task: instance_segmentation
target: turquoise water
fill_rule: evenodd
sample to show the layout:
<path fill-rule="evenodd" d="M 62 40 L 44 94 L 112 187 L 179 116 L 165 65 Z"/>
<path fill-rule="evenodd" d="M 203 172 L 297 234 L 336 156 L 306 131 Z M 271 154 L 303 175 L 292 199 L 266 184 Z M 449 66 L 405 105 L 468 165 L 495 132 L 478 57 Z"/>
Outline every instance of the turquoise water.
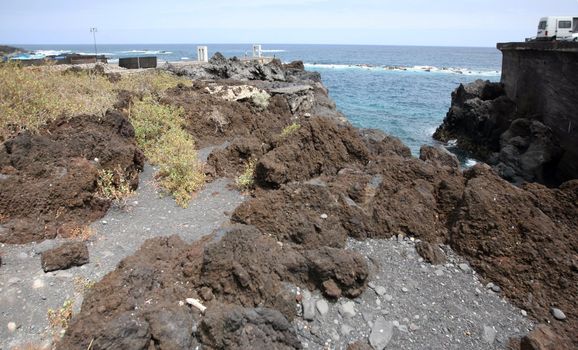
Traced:
<path fill-rule="evenodd" d="M 284 61 L 301 60 L 305 62 L 306 69 L 320 72 L 324 83 L 338 107 L 355 126 L 377 128 L 398 137 L 411 148 L 413 153 L 417 154 L 421 145 L 434 143 L 431 136 L 444 117 L 450 105 L 452 91 L 461 83 L 466 83 L 478 79 L 499 80 L 501 67 L 501 53 L 493 48 L 412 47 L 406 46 L 301 45 L 263 44 L 264 55 L 276 57 Z M 98 52 L 107 55 L 113 62 L 121 57 L 155 55 L 163 62 L 196 59 L 196 44 L 152 44 L 148 45 L 98 45 Z M 53 54 L 64 52 L 94 53 L 93 45 L 22 45 L 27 49 Z M 249 44 L 224 45 L 220 44 L 208 45 L 210 55 L 218 51 L 229 57 L 250 55 L 252 48 Z"/>

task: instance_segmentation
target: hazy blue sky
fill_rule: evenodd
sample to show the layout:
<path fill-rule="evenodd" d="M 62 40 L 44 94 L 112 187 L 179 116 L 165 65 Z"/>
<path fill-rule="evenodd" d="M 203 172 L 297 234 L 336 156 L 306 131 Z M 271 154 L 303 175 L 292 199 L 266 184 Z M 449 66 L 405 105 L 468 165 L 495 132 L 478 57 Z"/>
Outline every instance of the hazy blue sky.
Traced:
<path fill-rule="evenodd" d="M 88 27 L 98 26 L 98 43 L 303 43 L 415 45 L 476 46 L 494 46 L 497 41 L 516 41 L 535 35 L 538 19 L 547 15 L 578 15 L 578 0 L 572 0 L 304 0 L 192 0 L 188 1 L 170 0 L 141 1 L 103 0 L 86 1 L 40 0 L 0 0 L 0 43 L 25 44 L 54 44 L 92 43 Z"/>

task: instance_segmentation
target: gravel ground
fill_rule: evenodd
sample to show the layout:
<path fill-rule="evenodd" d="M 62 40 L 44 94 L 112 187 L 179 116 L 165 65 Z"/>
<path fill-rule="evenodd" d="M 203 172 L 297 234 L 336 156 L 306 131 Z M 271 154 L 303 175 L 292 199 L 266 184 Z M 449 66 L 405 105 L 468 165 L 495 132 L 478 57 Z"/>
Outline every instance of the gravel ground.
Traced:
<path fill-rule="evenodd" d="M 141 174 L 139 188 L 135 196 L 128 199 L 126 204 L 122 209 L 112 208 L 105 217 L 91 226 L 94 232 L 88 244 L 90 255 L 90 262 L 82 267 L 77 267 L 66 270 L 44 273 L 41 267 L 39 253 L 57 246 L 64 240 L 53 240 L 17 246 L 3 245 L 0 248 L 3 264 L 0 270 L 0 350 L 6 350 L 24 342 L 49 343 L 51 334 L 47 318 L 48 309 L 59 309 L 66 300 L 73 300 L 75 311 L 80 308 L 84 286 L 92 282 L 100 280 L 104 275 L 114 269 L 120 260 L 134 253 L 147 238 L 177 234 L 190 243 L 229 221 L 229 213 L 245 199 L 239 192 L 230 189 L 228 180 L 220 179 L 208 184 L 194 198 L 187 209 L 179 208 L 171 197 L 161 197 L 153 182 L 154 169 L 147 165 Z M 10 330 L 15 324 L 16 330 Z"/>
<path fill-rule="evenodd" d="M 434 266 L 424 262 L 416 252 L 413 240 L 386 240 L 348 241 L 349 248 L 358 251 L 367 256 L 372 272 L 370 286 L 359 298 L 352 300 L 343 298 L 335 302 L 329 302 L 317 293 L 312 294 L 303 290 L 302 314 L 304 318 L 297 318 L 294 322 L 306 349 L 345 349 L 347 345 L 358 340 L 368 344 L 371 339 L 376 349 L 477 349 L 504 349 L 510 337 L 525 334 L 534 326 L 524 315 L 523 311 L 512 306 L 497 293 L 480 282 L 479 277 L 464 260 L 454 254 L 448 247 L 443 247 L 449 259 L 446 265 Z"/>

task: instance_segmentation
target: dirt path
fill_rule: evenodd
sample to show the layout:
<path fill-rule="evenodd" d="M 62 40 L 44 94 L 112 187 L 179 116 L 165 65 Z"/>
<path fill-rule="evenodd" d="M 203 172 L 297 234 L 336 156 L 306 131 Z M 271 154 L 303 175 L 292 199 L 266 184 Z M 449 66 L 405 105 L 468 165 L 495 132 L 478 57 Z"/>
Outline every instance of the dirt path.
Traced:
<path fill-rule="evenodd" d="M 106 274 L 115 268 L 120 260 L 134 253 L 146 239 L 158 236 L 165 236 L 177 234 L 186 241 L 191 242 L 219 227 L 229 219 L 228 213 L 244 200 L 242 194 L 227 187 L 229 180 L 219 179 L 209 184 L 197 194 L 187 209 L 179 208 L 171 197 L 161 197 L 153 182 L 154 169 L 147 165 L 141 174 L 139 188 L 136 195 L 127 200 L 127 205 L 122 209 L 111 209 L 104 218 L 94 223 L 91 227 L 95 232 L 89 242 L 90 263 L 81 267 L 76 267 L 68 270 L 44 273 L 41 267 L 39 254 L 43 251 L 57 246 L 64 241 L 59 239 L 17 246 L 3 245 L 0 249 L 3 264 L 0 270 L 0 350 L 9 349 L 16 345 L 28 342 L 50 342 L 51 332 L 47 318 L 48 309 L 59 309 L 66 300 L 74 300 L 74 310 L 78 310 L 82 302 L 82 291 L 86 285 L 99 280 Z"/>

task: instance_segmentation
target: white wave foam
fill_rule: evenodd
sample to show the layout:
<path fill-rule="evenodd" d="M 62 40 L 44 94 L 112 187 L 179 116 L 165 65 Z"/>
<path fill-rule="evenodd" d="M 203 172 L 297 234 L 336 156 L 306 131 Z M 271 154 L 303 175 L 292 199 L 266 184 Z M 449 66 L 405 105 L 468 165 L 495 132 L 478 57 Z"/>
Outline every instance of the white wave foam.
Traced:
<path fill-rule="evenodd" d="M 141 54 L 154 54 L 158 55 L 163 54 L 171 54 L 173 53 L 169 51 L 159 50 L 131 50 L 127 51 L 121 51 L 121 53 L 128 54 L 132 54 L 136 53 Z"/>
<path fill-rule="evenodd" d="M 71 53 L 71 51 L 69 50 L 36 50 L 32 52 L 36 53 L 35 54 L 47 56 L 57 56 L 59 55 Z"/>
<path fill-rule="evenodd" d="M 474 166 L 478 163 L 476 160 L 469 158 L 465 161 L 465 166 L 466 168 L 470 168 Z"/>
<path fill-rule="evenodd" d="M 94 55 L 94 52 L 74 52 L 75 54 L 84 55 Z M 114 55 L 113 53 L 99 52 L 97 52 L 98 55 L 102 55 L 109 56 Z"/>
<path fill-rule="evenodd" d="M 494 70 L 476 70 L 467 68 L 451 67 L 419 66 L 421 65 L 411 66 L 380 66 L 365 64 L 346 65 L 344 64 L 326 64 L 304 63 L 305 67 L 311 68 L 328 69 L 339 70 L 356 69 L 376 71 L 394 71 L 401 72 L 405 71 L 409 72 L 428 73 L 458 74 L 461 75 L 484 76 L 500 76 L 502 71 Z"/>
<path fill-rule="evenodd" d="M 281 49 L 262 49 L 261 52 L 266 53 L 276 53 L 287 52 L 287 50 Z"/>
<path fill-rule="evenodd" d="M 187 57 L 182 57 L 179 59 L 184 60 L 188 60 L 191 58 Z"/>

